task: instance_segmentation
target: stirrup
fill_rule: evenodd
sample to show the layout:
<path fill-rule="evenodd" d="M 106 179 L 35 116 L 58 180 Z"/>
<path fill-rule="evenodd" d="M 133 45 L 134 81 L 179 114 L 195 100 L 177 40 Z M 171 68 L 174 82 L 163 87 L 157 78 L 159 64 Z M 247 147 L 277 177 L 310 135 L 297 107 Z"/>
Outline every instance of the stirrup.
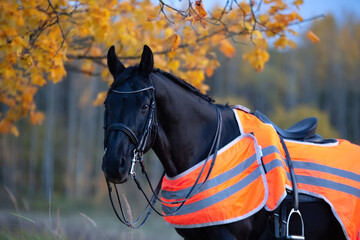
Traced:
<path fill-rule="evenodd" d="M 299 210 L 295 210 L 294 207 L 290 212 L 288 217 L 286 225 L 287 229 L 286 234 L 286 239 L 297 240 L 305 240 L 304 231 L 304 224 L 302 216 Z M 299 217 L 301 221 L 301 235 L 293 235 L 289 234 L 289 228 L 290 220 L 293 214 L 297 214 Z"/>

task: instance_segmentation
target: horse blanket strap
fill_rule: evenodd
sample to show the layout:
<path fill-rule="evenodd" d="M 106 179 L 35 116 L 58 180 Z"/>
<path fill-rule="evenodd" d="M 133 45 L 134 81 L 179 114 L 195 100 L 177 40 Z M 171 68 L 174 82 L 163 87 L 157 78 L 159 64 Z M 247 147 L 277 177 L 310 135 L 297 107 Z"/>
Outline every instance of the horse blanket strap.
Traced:
<path fill-rule="evenodd" d="M 290 155 L 285 142 L 283 138 L 279 135 L 280 141 L 284 150 L 285 154 L 286 161 L 288 165 L 290 174 L 291 181 L 293 186 L 293 195 L 292 193 L 293 199 L 293 208 L 296 210 L 300 209 L 299 208 L 298 191 L 296 178 L 295 174 L 294 169 Z"/>
<path fill-rule="evenodd" d="M 288 194 L 287 191 L 293 192 L 293 182 L 291 178 L 289 165 L 286 159 L 286 154 L 278 134 L 272 126 L 264 123 L 254 115 L 244 111 L 234 109 L 234 113 L 237 120 L 241 135 L 219 150 L 216 162 L 206 184 L 198 193 L 186 202 L 181 210 L 174 215 L 165 217 L 167 222 L 179 228 L 188 228 L 214 225 L 234 222 L 252 215 L 264 207 L 267 211 L 274 211 L 279 207 Z M 334 215 L 342 227 L 345 235 L 349 239 L 356 239 L 357 235 L 360 230 L 360 175 L 356 172 L 360 167 L 360 147 L 345 140 L 339 139 L 335 142 L 320 144 L 292 141 L 284 139 L 294 168 L 299 193 L 322 199 L 329 204 Z M 193 184 L 204 162 L 201 162 L 172 179 L 164 175 L 162 189 L 162 197 L 164 201 L 178 201 L 185 197 L 190 188 Z M 162 204 L 164 213 L 170 213 L 176 205 Z"/>

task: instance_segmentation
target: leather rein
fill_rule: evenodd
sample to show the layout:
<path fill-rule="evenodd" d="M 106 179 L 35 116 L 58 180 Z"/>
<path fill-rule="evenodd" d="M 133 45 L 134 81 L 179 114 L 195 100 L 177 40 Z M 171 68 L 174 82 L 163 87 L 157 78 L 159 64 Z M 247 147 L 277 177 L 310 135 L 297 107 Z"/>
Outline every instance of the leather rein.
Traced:
<path fill-rule="evenodd" d="M 128 227 L 138 229 L 144 224 L 153 210 L 160 216 L 170 216 L 176 214 L 182 207 L 186 201 L 198 193 L 205 184 L 209 177 L 214 165 L 220 145 L 220 141 L 222 133 L 222 116 L 219 108 L 216 105 L 217 119 L 217 127 L 211 147 L 203 166 L 196 180 L 184 199 L 170 202 L 164 201 L 158 196 L 161 188 L 162 180 L 165 174 L 164 171 L 155 189 L 153 187 L 144 166 L 143 159 L 144 152 L 150 135 L 153 130 L 157 131 L 158 125 L 156 114 L 155 91 L 155 87 L 152 86 L 132 91 L 120 91 L 112 89 L 110 91 L 117 94 L 135 94 L 147 91 L 152 91 L 152 100 L 148 116 L 140 140 L 139 139 L 131 128 L 122 123 L 114 123 L 107 127 L 106 118 L 106 111 L 104 115 L 104 158 L 107 150 L 109 134 L 113 131 L 120 131 L 126 134 L 136 147 L 133 152 L 134 153 L 129 173 L 146 200 L 147 201 L 147 205 L 135 221 L 130 221 L 125 217 L 124 210 L 122 206 L 118 190 L 115 183 L 113 183 L 121 215 L 117 211 L 112 198 L 112 188 L 109 180 L 107 178 L 106 180 L 108 188 L 109 197 L 113 210 L 119 221 Z M 152 196 L 150 199 L 144 191 L 140 183 L 137 179 L 134 168 L 137 162 L 139 163 L 152 192 Z M 164 214 L 160 212 L 154 207 L 157 200 L 160 202 L 170 204 L 180 204 L 175 211 L 169 214 Z M 213 155 L 210 166 L 204 181 L 203 181 L 200 186 L 199 181 L 204 172 L 205 167 L 207 163 L 212 155 L 213 152 Z M 150 149 L 155 141 L 156 131 L 151 141 Z M 139 223 L 146 211 L 147 213 L 143 220 Z"/>

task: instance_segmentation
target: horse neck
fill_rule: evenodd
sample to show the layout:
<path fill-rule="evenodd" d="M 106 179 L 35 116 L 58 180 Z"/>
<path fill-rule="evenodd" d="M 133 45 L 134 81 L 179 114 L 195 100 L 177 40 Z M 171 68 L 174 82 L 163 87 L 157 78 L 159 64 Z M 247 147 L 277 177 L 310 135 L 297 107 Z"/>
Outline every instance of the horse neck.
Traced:
<path fill-rule="evenodd" d="M 153 148 L 163 165 L 166 173 L 169 177 L 173 177 L 186 170 L 207 157 L 214 139 L 218 122 L 216 110 L 216 105 L 193 93 L 189 90 L 162 75 L 161 73 L 156 73 L 152 79 L 156 90 L 157 117 L 159 125 L 158 132 Z M 228 126 L 223 129 L 223 136 L 220 138 L 222 143 L 230 141 L 238 129 L 231 109 L 219 105 L 224 119 L 223 124 Z"/>

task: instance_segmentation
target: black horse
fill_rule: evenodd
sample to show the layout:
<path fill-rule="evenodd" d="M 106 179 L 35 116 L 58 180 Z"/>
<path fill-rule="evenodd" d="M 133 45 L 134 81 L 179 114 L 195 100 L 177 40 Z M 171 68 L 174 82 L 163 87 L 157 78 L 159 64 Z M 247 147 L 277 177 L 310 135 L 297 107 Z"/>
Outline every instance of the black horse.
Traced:
<path fill-rule="evenodd" d="M 240 134 L 233 111 L 229 106 L 215 104 L 213 100 L 182 80 L 168 73 L 158 69 L 154 69 L 153 55 L 149 47 L 145 45 L 139 65 L 125 68 L 116 55 L 113 46 L 108 51 L 108 68 L 115 79 L 108 93 L 105 103 L 105 126 L 106 130 L 105 141 L 105 151 L 102 167 L 107 181 L 117 184 L 126 182 L 132 169 L 132 159 L 134 159 L 134 153 L 145 152 L 152 148 L 160 160 L 168 177 L 173 177 L 188 169 L 207 157 L 217 131 L 218 119 L 217 109 L 219 109 L 222 117 L 222 133 L 219 137 L 220 147 L 226 145 Z M 245 219 L 227 224 L 189 229 L 177 228 L 176 231 L 185 239 L 276 239 L 274 229 L 274 214 L 263 209 Z M 304 220 L 306 239 L 345 239 L 342 229 L 333 215 L 329 206 L 323 200 L 315 202 L 301 203 L 300 208 Z"/>

